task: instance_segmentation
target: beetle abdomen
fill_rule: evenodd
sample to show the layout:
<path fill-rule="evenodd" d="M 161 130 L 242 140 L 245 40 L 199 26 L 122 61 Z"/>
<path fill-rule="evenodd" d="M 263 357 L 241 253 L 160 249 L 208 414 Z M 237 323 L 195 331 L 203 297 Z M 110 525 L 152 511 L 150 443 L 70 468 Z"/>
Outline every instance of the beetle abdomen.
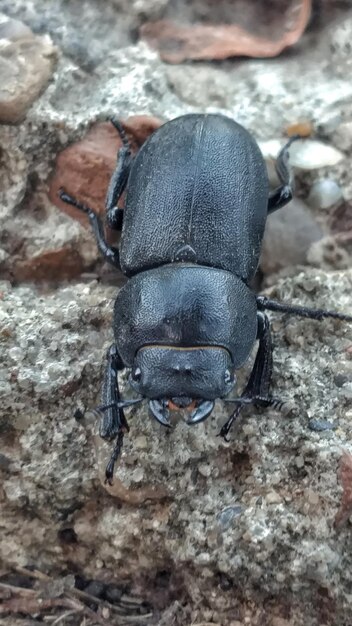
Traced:
<path fill-rule="evenodd" d="M 246 130 L 232 120 L 220 115 L 191 114 L 173 120 L 164 125 L 149 138 L 136 157 L 129 178 L 123 229 L 120 251 L 122 268 L 128 275 L 167 263 L 182 260 L 215 267 L 233 272 L 245 280 L 249 280 L 256 271 L 267 213 L 267 205 L 269 188 L 265 164 L 256 142 Z"/>

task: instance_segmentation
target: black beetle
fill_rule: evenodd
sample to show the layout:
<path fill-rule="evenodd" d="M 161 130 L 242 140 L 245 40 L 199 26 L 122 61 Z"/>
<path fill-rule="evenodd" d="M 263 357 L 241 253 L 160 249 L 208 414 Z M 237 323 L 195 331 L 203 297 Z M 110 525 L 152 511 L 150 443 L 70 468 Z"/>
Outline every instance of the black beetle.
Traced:
<path fill-rule="evenodd" d="M 106 470 L 106 480 L 111 483 L 115 462 L 121 450 L 124 433 L 129 430 L 123 408 L 147 397 L 152 415 L 164 426 L 169 426 L 169 409 L 188 410 L 188 424 L 198 423 L 210 415 L 216 398 L 226 398 L 235 385 L 235 371 L 247 361 L 257 339 L 259 344 L 252 372 L 241 396 L 228 401 L 236 403 L 236 408 L 219 433 L 225 438 L 244 403 L 278 407 L 283 403 L 269 394 L 272 370 L 272 346 L 269 323 L 264 309 L 289 313 L 320 320 L 326 317 L 352 321 L 352 316 L 275 302 L 263 296 L 256 296 L 248 285 L 257 269 L 267 215 L 286 205 L 293 196 L 293 176 L 289 163 L 289 145 L 296 137 L 290 139 L 277 158 L 277 172 L 282 185 L 270 192 L 265 162 L 257 144 L 249 132 L 229 118 L 216 114 L 189 114 L 167 122 L 151 135 L 134 158 L 121 123 L 111 119 L 123 142 L 107 195 L 107 221 L 110 227 L 122 231 L 120 249 L 107 245 L 100 219 L 94 211 L 62 190 L 59 197 L 88 215 L 100 250 L 107 261 L 120 268 L 130 279 L 117 296 L 114 312 L 114 343 L 108 351 L 108 363 L 103 385 L 101 437 L 117 441 Z M 130 368 L 130 383 L 141 399 L 123 402 L 120 397 L 117 371 Z M 124 188 L 127 194 L 123 211 L 116 206 Z"/>

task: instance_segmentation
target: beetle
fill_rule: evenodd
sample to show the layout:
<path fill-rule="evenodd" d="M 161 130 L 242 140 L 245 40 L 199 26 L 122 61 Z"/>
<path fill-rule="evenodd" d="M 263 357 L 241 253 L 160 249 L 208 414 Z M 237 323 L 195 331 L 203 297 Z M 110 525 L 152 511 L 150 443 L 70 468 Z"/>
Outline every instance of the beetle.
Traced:
<path fill-rule="evenodd" d="M 108 351 L 106 371 L 103 379 L 100 436 L 116 442 L 106 470 L 106 481 L 111 484 L 116 461 L 121 451 L 124 435 L 129 429 L 123 408 L 147 398 L 151 414 L 161 424 L 170 428 L 170 410 L 176 409 L 186 412 L 188 424 L 197 424 L 210 416 L 217 398 L 234 403 L 236 408 L 218 433 L 226 439 L 233 423 L 245 404 L 279 407 L 284 403 L 270 394 L 272 370 L 272 344 L 269 321 L 265 310 L 284 312 L 318 320 L 329 317 L 352 322 L 352 316 L 277 302 L 254 293 L 249 285 L 257 270 L 267 216 L 288 203 L 293 197 L 294 176 L 289 161 L 289 146 L 297 137 L 291 138 L 278 155 L 276 166 L 280 186 L 270 192 L 265 161 L 255 140 L 247 130 L 228 117 L 218 114 L 188 114 L 167 122 L 153 133 L 134 157 L 121 122 L 111 119 L 123 142 L 106 197 L 107 223 L 111 229 L 122 230 L 119 250 L 106 242 L 103 225 L 97 213 L 64 191 L 60 191 L 61 199 L 88 215 L 99 249 L 107 261 L 121 270 L 129 279 L 117 295 L 114 310 L 114 343 Z M 251 374 L 240 397 L 228 398 L 235 385 L 236 371 L 244 365 L 251 353 L 257 339 L 259 343 Z M 117 374 L 126 368 L 130 371 L 129 382 L 139 397 L 134 400 L 122 401 Z M 118 208 L 118 201 L 126 190 L 125 209 Z"/>

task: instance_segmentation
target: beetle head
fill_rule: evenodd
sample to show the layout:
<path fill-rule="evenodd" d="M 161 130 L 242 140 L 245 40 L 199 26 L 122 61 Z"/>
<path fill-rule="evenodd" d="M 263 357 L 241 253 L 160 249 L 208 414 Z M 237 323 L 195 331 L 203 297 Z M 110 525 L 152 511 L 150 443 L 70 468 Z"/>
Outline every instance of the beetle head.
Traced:
<path fill-rule="evenodd" d="M 208 346 L 178 348 L 180 347 L 151 345 L 144 347 L 137 351 L 132 370 L 130 380 L 132 386 L 139 394 L 150 399 L 149 406 L 154 417 L 165 426 L 169 426 L 169 410 L 185 410 L 190 414 L 186 423 L 193 424 L 206 419 L 213 409 L 215 399 L 224 397 L 232 390 L 235 381 L 234 370 L 230 353 L 225 348 Z"/>

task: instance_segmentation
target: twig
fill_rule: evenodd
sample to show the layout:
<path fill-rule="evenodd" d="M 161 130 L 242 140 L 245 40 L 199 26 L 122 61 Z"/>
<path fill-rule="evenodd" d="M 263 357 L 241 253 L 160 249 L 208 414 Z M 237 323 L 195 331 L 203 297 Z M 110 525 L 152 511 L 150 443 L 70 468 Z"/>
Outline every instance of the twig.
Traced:
<path fill-rule="evenodd" d="M 55 626 L 68 617 L 69 617 L 76 614 L 77 611 L 75 610 L 70 610 L 63 613 L 63 614 L 58 617 L 52 616 L 48 616 L 52 622 L 52 626 Z M 45 620 L 48 621 L 49 621 L 49 619 Z"/>
<path fill-rule="evenodd" d="M 19 595 L 27 596 L 31 596 L 36 595 L 37 592 L 34 590 L 16 586 L 0 582 L 0 589 L 2 589 L 10 591 Z"/>
<path fill-rule="evenodd" d="M 44 599 L 32 597 L 33 598 L 13 598 L 4 602 L 0 607 L 0 614 L 8 612 L 17 613 L 23 613 L 32 614 L 39 613 L 44 609 L 50 609 L 58 606 L 72 609 L 74 604 L 71 599 L 63 597 L 64 598 L 56 598 Z M 81 607 L 86 608 L 81 603 L 80 607 L 77 602 L 74 607 L 76 611 L 78 610 L 82 610 Z"/>
<path fill-rule="evenodd" d="M 154 613 L 150 612 L 143 614 L 138 613 L 126 615 L 125 610 L 139 610 L 143 601 L 131 596 L 131 597 L 125 595 L 121 597 L 120 605 L 112 604 L 106 600 L 102 600 L 96 596 L 87 593 L 78 589 L 74 588 L 66 593 L 67 600 L 77 602 L 76 597 L 85 602 L 93 602 L 97 604 L 99 608 L 107 608 L 118 616 L 126 623 L 134 622 L 135 623 L 142 623 L 143 621 L 152 617 Z M 21 574 L 37 580 L 49 582 L 54 579 L 38 570 L 28 570 L 22 567 L 17 567 L 16 571 Z M 106 626 L 108 626 L 108 622 L 97 613 L 82 603 L 78 604 L 85 608 L 90 618 Z M 28 590 L 33 593 L 37 593 L 33 590 Z"/>

